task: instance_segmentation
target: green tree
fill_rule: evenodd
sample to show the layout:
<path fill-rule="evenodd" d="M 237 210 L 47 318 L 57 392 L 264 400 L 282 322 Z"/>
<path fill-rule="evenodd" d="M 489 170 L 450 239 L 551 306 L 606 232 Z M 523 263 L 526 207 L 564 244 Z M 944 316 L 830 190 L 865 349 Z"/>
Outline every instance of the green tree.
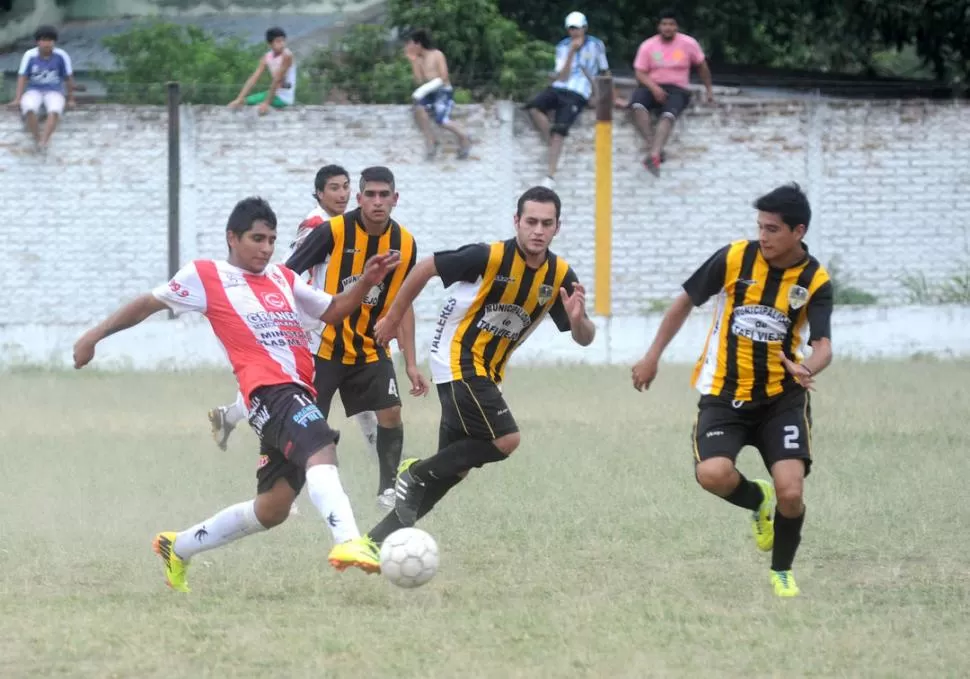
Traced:
<path fill-rule="evenodd" d="M 108 99 L 124 103 L 161 104 L 166 100 L 166 81 L 181 82 L 183 102 L 202 104 L 226 104 L 237 94 L 239 89 L 252 72 L 264 50 L 263 46 L 247 46 L 237 38 L 218 40 L 198 27 L 162 22 L 151 22 L 121 34 L 104 38 L 103 43 L 116 59 L 118 70 L 101 74 L 107 84 Z"/>
<path fill-rule="evenodd" d="M 389 4 L 389 18 L 386 26 L 355 26 L 333 46 L 316 52 L 308 63 L 314 88 L 329 90 L 332 96 L 340 94 L 353 101 L 364 103 L 405 103 L 416 86 L 412 78 L 410 65 L 404 56 L 401 42 L 389 40 L 391 30 L 396 29 L 403 36 L 418 26 L 430 30 L 435 44 L 448 58 L 450 80 L 456 88 L 456 100 L 461 101 L 491 97 L 522 99 L 532 94 L 546 83 L 554 64 L 554 46 L 530 38 L 511 21 L 500 14 L 495 0 L 429 0 L 422 2 L 391 0 Z"/>

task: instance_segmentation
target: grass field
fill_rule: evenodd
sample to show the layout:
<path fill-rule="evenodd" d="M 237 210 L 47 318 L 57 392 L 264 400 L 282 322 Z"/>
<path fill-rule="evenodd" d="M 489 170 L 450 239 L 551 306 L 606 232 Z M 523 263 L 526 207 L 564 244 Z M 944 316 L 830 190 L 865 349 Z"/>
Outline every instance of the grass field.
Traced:
<path fill-rule="evenodd" d="M 804 595 L 791 601 L 774 599 L 768 583 L 768 557 L 754 549 L 746 513 L 704 493 L 694 484 L 688 435 L 696 401 L 685 367 L 666 366 L 649 395 L 631 390 L 627 368 L 511 368 L 506 393 L 524 434 L 522 445 L 510 461 L 474 473 L 420 525 L 437 537 L 443 558 L 437 578 L 420 590 L 399 591 L 378 576 L 334 572 L 324 560 L 331 540 L 308 500 L 300 497 L 301 513 L 280 528 L 197 557 L 189 574 L 194 593 L 180 596 L 163 586 L 161 563 L 149 548 L 155 531 L 185 527 L 254 492 L 255 435 L 240 428 L 224 454 L 209 439 L 205 409 L 233 398 L 230 373 L 126 374 L 19 371 L 0 375 L 0 677 L 164 677 L 902 677 L 970 677 L 966 646 L 970 615 L 967 481 L 970 477 L 966 362 L 915 361 L 871 364 L 834 363 L 815 394 L 814 469 L 807 483 L 807 521 L 795 571 Z M 367 458 L 358 432 L 338 414 L 332 419 L 343 432 L 342 474 L 363 530 L 380 516 L 374 503 L 376 462 Z M 437 401 L 406 398 L 406 451 L 426 455 L 436 439 Z M 764 475 L 756 452 L 744 451 L 739 466 L 750 476 Z"/>

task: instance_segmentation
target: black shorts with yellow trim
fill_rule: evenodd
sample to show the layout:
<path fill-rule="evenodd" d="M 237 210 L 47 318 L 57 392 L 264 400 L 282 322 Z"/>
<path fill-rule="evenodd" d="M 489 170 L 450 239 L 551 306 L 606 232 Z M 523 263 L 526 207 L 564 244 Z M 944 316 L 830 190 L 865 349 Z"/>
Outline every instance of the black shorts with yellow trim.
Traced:
<path fill-rule="evenodd" d="M 811 438 L 812 418 L 809 392 L 797 386 L 774 398 L 759 402 L 733 401 L 716 396 L 704 395 L 700 398 L 697 417 L 692 433 L 692 445 L 695 463 L 715 457 L 725 457 L 735 461 L 743 446 L 748 445 L 757 448 L 768 471 L 777 461 L 791 459 L 804 460 L 806 477 L 811 471 Z"/>
<path fill-rule="evenodd" d="M 440 439 L 445 440 L 454 440 L 460 438 L 471 438 L 492 441 L 505 435 L 518 432 L 519 428 L 497 384 L 490 379 L 483 377 L 464 379 L 436 385 L 441 405 L 441 424 Z"/>

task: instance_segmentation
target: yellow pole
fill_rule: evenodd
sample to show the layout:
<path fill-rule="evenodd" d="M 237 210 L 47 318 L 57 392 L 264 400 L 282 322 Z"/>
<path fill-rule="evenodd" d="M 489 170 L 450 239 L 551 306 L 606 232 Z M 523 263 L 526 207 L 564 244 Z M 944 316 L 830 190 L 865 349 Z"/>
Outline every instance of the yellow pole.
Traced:
<path fill-rule="evenodd" d="M 598 76 L 595 136 L 595 211 L 594 312 L 598 315 L 609 317 L 611 313 L 611 267 L 612 245 L 612 144 L 613 80 L 611 76 Z"/>

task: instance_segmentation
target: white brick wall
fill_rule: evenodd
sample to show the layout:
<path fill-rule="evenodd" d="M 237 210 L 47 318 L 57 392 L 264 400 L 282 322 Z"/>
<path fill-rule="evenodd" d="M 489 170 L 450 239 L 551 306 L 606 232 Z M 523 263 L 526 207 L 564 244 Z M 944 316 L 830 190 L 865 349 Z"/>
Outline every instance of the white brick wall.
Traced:
<path fill-rule="evenodd" d="M 639 145 L 625 116 L 618 111 L 614 145 L 614 211 L 613 300 L 616 315 L 637 315 L 676 292 L 679 283 L 708 253 L 728 240 L 754 234 L 753 198 L 783 181 L 798 180 L 809 191 L 815 214 L 807 242 L 825 263 L 838 254 L 853 284 L 878 294 L 882 302 L 901 303 L 904 293 L 896 277 L 900 266 L 938 281 L 967 259 L 970 222 L 970 106 L 947 103 L 727 102 L 717 108 L 697 108 L 676 132 L 660 180 L 639 167 Z M 308 107 L 257 118 L 252 110 L 235 112 L 213 107 L 182 108 L 182 260 L 224 255 L 224 220 L 237 199 L 255 193 L 270 199 L 280 218 L 283 242 L 313 204 L 310 195 L 316 168 L 335 161 L 356 173 L 369 164 L 385 164 L 395 170 L 402 198 L 394 215 L 414 232 L 421 254 L 471 241 L 509 237 L 516 195 L 542 178 L 546 154 L 521 111 L 502 105 L 457 107 L 455 116 L 477 139 L 470 161 L 456 162 L 450 138 L 435 163 L 423 162 L 421 141 L 407 107 Z M 166 277 L 167 171 L 166 121 L 163 109 L 98 106 L 71 112 L 59 128 L 47 159 L 31 154 L 16 114 L 0 115 L 0 200 L 6 261 L 3 276 L 7 300 L 1 324 L 85 324 L 102 316 L 122 301 L 162 281 Z M 565 223 L 554 247 L 593 289 L 593 112 L 588 112 L 569 138 L 558 178 Z M 435 291 L 421 298 L 419 314 L 428 318 L 440 296 Z"/>

